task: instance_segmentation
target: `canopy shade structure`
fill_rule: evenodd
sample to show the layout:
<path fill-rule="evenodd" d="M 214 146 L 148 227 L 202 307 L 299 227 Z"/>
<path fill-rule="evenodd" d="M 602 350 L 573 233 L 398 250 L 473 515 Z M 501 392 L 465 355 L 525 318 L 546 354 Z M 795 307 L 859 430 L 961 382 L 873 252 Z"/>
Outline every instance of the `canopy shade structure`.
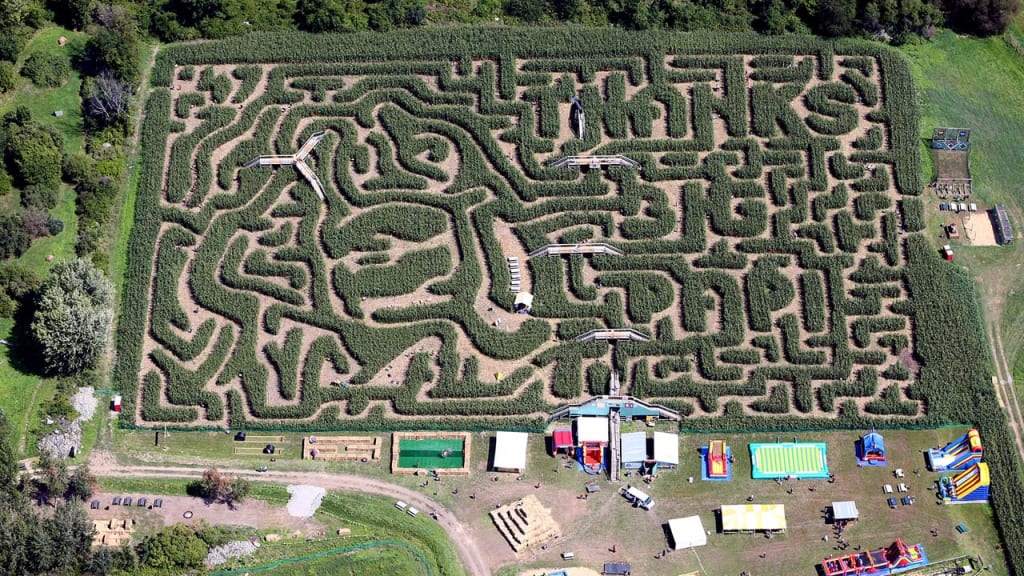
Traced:
<path fill-rule="evenodd" d="M 838 501 L 832 503 L 833 520 L 844 521 L 854 521 L 859 519 L 859 513 L 855 501 Z"/>
<path fill-rule="evenodd" d="M 576 420 L 577 432 L 577 441 L 579 445 L 585 442 L 597 442 L 607 444 L 609 440 L 609 433 L 608 418 L 604 417 L 581 417 Z"/>
<path fill-rule="evenodd" d="M 514 302 L 514 310 L 518 312 L 521 311 L 531 311 L 534 298 L 532 294 L 527 292 L 520 292 L 516 294 Z"/>
<path fill-rule="evenodd" d="M 528 434 L 523 432 L 510 432 L 498 431 L 496 435 L 495 450 L 493 462 L 493 470 L 508 472 L 521 473 L 525 470 L 526 464 L 527 444 Z"/>
<path fill-rule="evenodd" d="M 645 432 L 634 432 L 632 433 L 626 433 L 621 435 L 621 460 L 624 466 L 629 467 L 639 467 L 643 461 L 647 459 L 647 440 Z"/>
<path fill-rule="evenodd" d="M 659 466 L 666 467 L 677 467 L 679 464 L 679 440 L 678 435 L 669 433 L 659 432 L 654 432 L 654 459 Z"/>
<path fill-rule="evenodd" d="M 779 504 L 767 505 L 759 505 L 750 504 L 746 505 L 721 505 L 722 532 L 746 532 L 763 531 L 784 532 L 787 527 L 784 506 Z"/>
<path fill-rule="evenodd" d="M 678 550 L 700 546 L 705 546 L 707 543 L 707 536 L 699 516 L 690 516 L 690 517 L 670 519 L 668 523 L 673 545 L 673 549 Z"/>

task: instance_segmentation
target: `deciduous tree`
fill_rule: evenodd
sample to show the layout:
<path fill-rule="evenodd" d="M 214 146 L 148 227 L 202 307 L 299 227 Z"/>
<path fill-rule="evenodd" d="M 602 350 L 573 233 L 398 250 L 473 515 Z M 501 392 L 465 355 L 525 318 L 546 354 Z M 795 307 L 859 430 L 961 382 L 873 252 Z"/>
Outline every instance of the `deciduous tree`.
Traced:
<path fill-rule="evenodd" d="M 42 285 L 31 327 L 32 336 L 40 346 L 44 370 L 49 373 L 64 374 L 73 374 L 93 366 L 106 350 L 112 322 L 113 285 L 89 260 L 79 259 L 57 264 Z"/>

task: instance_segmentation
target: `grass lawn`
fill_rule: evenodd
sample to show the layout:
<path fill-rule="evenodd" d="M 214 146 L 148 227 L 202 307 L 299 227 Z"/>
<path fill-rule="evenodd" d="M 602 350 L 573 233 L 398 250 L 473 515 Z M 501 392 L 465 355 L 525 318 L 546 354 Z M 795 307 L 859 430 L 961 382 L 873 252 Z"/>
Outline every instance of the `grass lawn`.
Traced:
<path fill-rule="evenodd" d="M 249 572 L 264 574 L 406 574 L 463 575 L 456 554 L 443 530 L 424 513 L 414 518 L 397 512 L 390 498 L 358 494 L 328 493 L 314 517 L 324 528 L 325 536 L 306 541 L 287 539 L 276 542 L 263 542 L 258 552 L 247 558 L 234 560 L 219 567 L 220 573 Z M 100 478 L 99 485 L 105 492 L 180 495 L 186 494 L 187 480 Z M 290 498 L 283 486 L 254 482 L 251 497 L 278 506 L 284 506 Z M 344 555 L 330 554 L 340 549 L 384 541 L 397 542 L 392 546 L 372 547 L 366 552 Z M 250 533 L 259 536 L 282 531 L 247 529 Z M 342 526 L 352 531 L 349 536 L 339 537 L 334 534 Z M 138 534 L 143 537 L 159 529 L 159 524 L 150 524 L 149 529 Z M 260 571 L 259 567 L 266 567 L 288 561 L 273 571 Z M 326 555 L 321 559 L 310 558 L 319 555 Z M 302 559 L 293 564 L 289 559 Z"/>
<path fill-rule="evenodd" d="M 732 483 L 700 482 L 698 448 L 712 437 L 685 434 L 680 441 L 681 470 L 663 473 L 647 490 L 657 503 L 650 513 L 633 508 L 615 491 L 632 478 L 618 485 L 564 467 L 565 461 L 550 457 L 540 436 L 531 434 L 526 475 L 518 482 L 514 475 L 487 473 L 493 433 L 475 433 L 472 443 L 471 474 L 467 477 L 448 477 L 418 489 L 423 477 L 389 474 L 390 436 L 386 434 L 379 463 L 335 463 L 300 461 L 300 435 L 285 433 L 272 465 L 267 456 L 232 457 L 232 434 L 173 431 L 161 449 L 154 446 L 154 432 L 118 431 L 117 450 L 123 461 L 158 463 L 252 467 L 265 464 L 281 469 L 355 472 L 419 490 L 452 510 L 475 536 L 479 546 L 500 563 L 535 569 L 563 565 L 559 553 L 573 550 L 580 565 L 599 569 L 604 561 L 619 559 L 632 562 L 636 573 L 670 576 L 701 569 L 696 555 L 690 552 L 674 552 L 659 561 L 653 556 L 668 545 L 664 529 L 670 518 L 700 514 L 706 530 L 716 530 L 715 509 L 722 504 L 743 504 L 747 496 L 755 495 L 755 503 L 786 504 L 789 533 L 768 540 L 760 535 L 710 535 L 707 547 L 698 550 L 700 562 L 716 574 L 737 574 L 744 570 L 759 574 L 811 574 L 815 563 L 836 550 L 820 538 L 831 531 L 822 519 L 820 510 L 835 500 L 856 500 L 863 521 L 846 532 L 851 544 L 871 548 L 889 545 L 897 536 L 912 544 L 923 543 L 930 558 L 937 561 L 965 554 L 978 555 L 993 565 L 990 574 L 1007 574 L 990 509 L 987 505 L 939 506 L 928 486 L 939 477 L 926 471 L 920 450 L 949 442 L 965 432 L 962 428 L 883 432 L 891 464 L 884 468 L 856 468 L 853 450 L 856 431 L 796 435 L 802 441 L 827 442 L 829 468 L 838 476 L 835 484 L 819 481 L 794 481 L 782 484 L 750 478 L 749 442 L 774 442 L 779 434 L 751 434 L 714 436 L 728 441 L 736 457 Z M 497 504 L 504 504 L 528 494 L 536 494 L 562 526 L 563 537 L 551 547 L 516 558 L 497 532 L 487 513 Z M 904 467 L 915 505 L 889 510 L 881 488 L 885 483 L 895 484 L 891 471 Z M 577 499 L 586 481 L 595 478 L 604 489 L 584 501 Z M 953 527 L 964 522 L 971 531 L 959 536 Z M 618 551 L 613 555 L 607 551 L 614 543 Z M 658 429 L 671 431 L 672 426 L 660 424 Z M 784 434 L 780 439 L 790 441 L 794 434 Z M 501 574 L 516 574 L 511 568 Z"/>
<path fill-rule="evenodd" d="M 69 80 L 59 88 L 47 89 L 34 86 L 28 79 L 20 77 L 16 89 L 0 98 L 0 114 L 21 106 L 28 107 L 34 119 L 45 125 L 56 128 L 64 137 L 66 152 L 82 152 L 84 139 L 80 97 L 81 77 L 77 70 L 72 69 Z M 3 346 L 0 350 L 0 408 L 7 414 L 17 438 L 18 451 L 23 457 L 36 456 L 35 443 L 39 427 L 38 416 L 39 406 L 53 397 L 56 387 L 55 381 L 24 372 L 12 366 L 9 349 Z M 76 194 L 70 186 L 62 183 L 57 205 L 50 213 L 64 222 L 64 229 L 59 235 L 33 240 L 30 249 L 16 261 L 44 275 L 59 260 L 73 258 L 78 219 L 75 210 Z M 36 32 L 24 51 L 18 66 L 33 52 L 64 53 L 72 57 L 84 51 L 87 38 L 87 34 L 74 32 L 57 26 L 51 26 Z M 103 418 L 99 416 L 84 429 L 90 447 L 95 442 L 96 430 Z M 17 194 L 0 199 L 0 208 L 13 209 L 20 203 Z M 2 320 L 0 324 L 0 338 L 8 338 L 11 328 L 11 320 Z M 67 45 L 60 46 L 57 41 L 62 36 L 68 39 Z M 53 111 L 63 110 L 63 116 L 55 117 Z"/>
<path fill-rule="evenodd" d="M 64 222 L 64 230 L 56 236 L 49 236 L 33 240 L 30 248 L 16 261 L 21 265 L 31 268 L 41 275 L 45 275 L 53 265 L 60 261 L 74 258 L 78 219 L 76 212 L 76 193 L 73 188 L 66 184 L 62 184 L 57 206 L 49 213 Z M 52 261 L 48 261 L 50 256 L 54 256 Z"/>
<path fill-rule="evenodd" d="M 918 88 L 922 115 L 920 123 L 925 182 L 933 177 L 930 154 L 922 139 L 929 137 L 933 128 L 942 126 L 970 128 L 972 132 L 971 168 L 977 202 L 986 206 L 1005 203 L 1019 235 L 1024 232 L 1024 205 L 1020 192 L 1021 135 L 1024 128 L 1024 56 L 1019 55 L 1000 37 L 981 39 L 960 38 L 945 30 L 928 43 L 902 48 L 909 59 Z M 966 267 L 979 281 L 979 287 L 988 320 L 998 322 L 1002 329 L 1003 341 L 1016 381 L 1024 381 L 1024 291 L 1019 289 L 1017 280 L 1024 271 L 1024 248 L 1021 241 L 1007 247 L 966 247 L 956 250 L 956 264 Z M 928 207 L 929 229 L 937 238 L 941 222 L 951 222 L 951 217 L 942 218 L 937 210 L 938 199 L 927 193 L 924 197 Z"/>
<path fill-rule="evenodd" d="M 244 569 L 237 571 L 215 573 L 215 576 L 225 576 L 244 573 L 259 574 L 263 576 L 293 576 L 330 574 L 336 576 L 353 576 L 369 574 L 399 574 L 411 576 L 431 574 L 416 555 L 412 549 L 394 545 L 380 545 L 352 551 L 345 549 L 309 559 L 296 558 L 283 564 L 276 563 L 263 567 Z"/>
<path fill-rule="evenodd" d="M 19 84 L 15 91 L 0 98 L 0 113 L 22 106 L 28 107 L 34 119 L 43 124 L 54 127 L 64 136 L 66 148 L 70 152 L 82 151 L 84 139 L 80 100 L 81 76 L 77 70 L 72 69 L 69 79 L 64 85 L 56 89 L 39 88 L 33 85 L 29 79 L 19 76 Z M 61 53 L 73 56 L 84 51 L 87 38 L 85 33 L 72 32 L 62 27 L 50 26 L 39 31 L 35 34 L 22 54 L 17 64 L 19 68 L 26 57 L 34 52 Z M 58 45 L 58 39 L 63 36 L 69 41 L 63 46 Z M 65 114 L 58 118 L 52 114 L 59 109 Z"/>

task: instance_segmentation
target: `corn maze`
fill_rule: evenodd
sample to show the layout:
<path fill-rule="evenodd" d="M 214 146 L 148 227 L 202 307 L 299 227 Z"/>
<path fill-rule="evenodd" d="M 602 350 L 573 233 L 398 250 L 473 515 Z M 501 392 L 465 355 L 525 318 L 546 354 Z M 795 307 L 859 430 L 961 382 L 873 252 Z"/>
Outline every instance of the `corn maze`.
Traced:
<path fill-rule="evenodd" d="M 464 30 L 413 35 L 248 37 L 227 42 L 169 47 L 158 58 L 144 115 L 142 169 L 120 325 L 115 379 L 126 396 L 124 419 L 133 424 L 307 429 L 538 426 L 548 410 L 569 399 L 606 392 L 612 370 L 621 375 L 622 392 L 664 403 L 694 418 L 726 415 L 832 419 L 850 417 L 905 421 L 927 415 L 927 400 L 914 395 L 913 308 L 906 281 L 907 239 L 923 228 L 913 88 L 902 59 L 874 45 L 795 39 L 556 31 Z M 260 156 L 292 156 L 311 136 L 324 135 L 303 162 L 324 188 L 322 201 L 300 169 L 244 166 Z M 568 156 L 624 156 L 638 166 L 557 168 L 551 165 Z M 618 250 L 604 253 L 528 256 L 548 244 L 606 244 Z M 522 268 L 520 290 L 535 296 L 530 315 L 514 314 L 510 256 Z M 578 343 L 576 337 L 595 329 L 635 330 L 646 339 Z M 586 113 L 582 140 L 570 118 L 573 97 Z"/>

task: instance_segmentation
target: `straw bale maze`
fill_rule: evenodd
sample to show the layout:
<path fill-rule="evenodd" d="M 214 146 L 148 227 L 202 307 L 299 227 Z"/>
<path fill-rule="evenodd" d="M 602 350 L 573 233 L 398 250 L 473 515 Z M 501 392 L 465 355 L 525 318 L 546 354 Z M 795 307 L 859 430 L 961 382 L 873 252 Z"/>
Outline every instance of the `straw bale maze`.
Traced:
<path fill-rule="evenodd" d="M 116 379 L 126 394 L 126 417 L 135 424 L 323 429 L 371 427 L 536 426 L 560 402 L 606 392 L 612 369 L 622 374 L 622 392 L 664 403 L 690 416 L 777 414 L 833 419 L 847 411 L 884 418 L 922 416 L 925 405 L 906 391 L 916 372 L 905 271 L 908 238 L 923 226 L 910 75 L 899 57 L 873 45 L 820 43 L 806 39 L 759 39 L 757 45 L 678 35 L 580 37 L 571 31 L 476 31 L 389 37 L 373 46 L 358 37 L 243 40 L 166 48 L 159 57 L 146 110 L 143 167 L 121 325 Z M 568 156 L 625 157 L 637 165 L 560 168 L 551 165 Z M 528 255 L 548 244 L 613 246 L 602 254 Z M 640 333 L 634 340 L 577 342 L 576 337 L 594 329 L 630 329 Z M 531 315 L 512 314 L 515 286 L 535 296 Z M 254 159 L 272 154 L 291 164 L 261 168 Z M 578 98 L 585 115 L 581 137 L 572 98 Z M 513 280 L 508 258 L 517 259 L 521 277 Z"/>

